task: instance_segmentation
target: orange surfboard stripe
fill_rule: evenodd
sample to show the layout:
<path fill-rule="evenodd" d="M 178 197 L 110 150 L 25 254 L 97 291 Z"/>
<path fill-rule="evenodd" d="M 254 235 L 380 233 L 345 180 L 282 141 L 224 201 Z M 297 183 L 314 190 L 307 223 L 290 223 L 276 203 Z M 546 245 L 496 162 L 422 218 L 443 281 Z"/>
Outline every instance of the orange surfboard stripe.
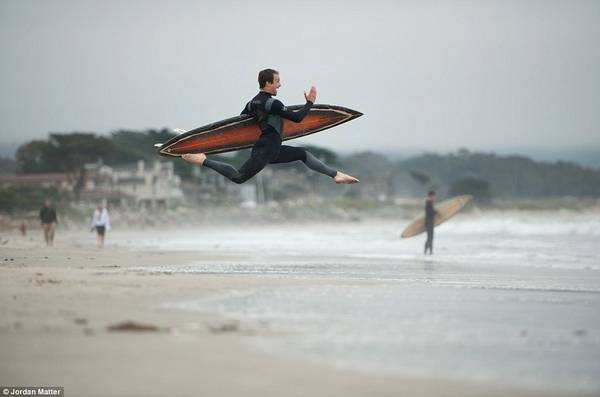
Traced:
<path fill-rule="evenodd" d="M 164 143 L 161 147 L 157 149 L 157 153 L 164 156 L 178 157 L 186 153 L 203 153 L 208 154 L 221 153 L 243 149 L 251 147 L 260 136 L 261 132 L 256 122 L 248 115 L 234 117 L 195 129 L 175 137 Z M 344 107 L 328 105 L 314 105 L 301 123 L 295 123 L 288 120 L 284 120 L 284 141 L 312 134 L 341 124 L 361 116 L 362 113 Z M 293 110 L 301 109 L 300 105 L 288 107 Z"/>

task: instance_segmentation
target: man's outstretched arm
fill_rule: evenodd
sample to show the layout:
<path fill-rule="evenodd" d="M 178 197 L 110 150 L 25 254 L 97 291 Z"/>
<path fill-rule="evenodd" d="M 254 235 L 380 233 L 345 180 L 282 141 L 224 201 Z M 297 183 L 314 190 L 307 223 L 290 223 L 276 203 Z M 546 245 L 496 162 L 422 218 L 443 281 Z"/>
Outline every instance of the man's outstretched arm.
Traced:
<path fill-rule="evenodd" d="M 306 100 L 304 107 L 297 111 L 292 111 L 283 105 L 283 103 L 277 100 L 274 101 L 272 108 L 273 112 L 284 118 L 292 121 L 297 123 L 302 121 L 306 116 L 316 100 L 316 88 L 312 86 L 308 94 L 304 91 L 304 96 Z"/>

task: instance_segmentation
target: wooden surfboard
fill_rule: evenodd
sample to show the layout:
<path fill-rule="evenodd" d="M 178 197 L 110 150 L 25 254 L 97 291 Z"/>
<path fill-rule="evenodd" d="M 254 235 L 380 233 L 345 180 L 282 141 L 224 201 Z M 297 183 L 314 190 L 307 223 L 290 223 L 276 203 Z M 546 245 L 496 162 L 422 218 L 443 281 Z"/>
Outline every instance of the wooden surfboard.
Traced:
<path fill-rule="evenodd" d="M 243 149 L 251 147 L 259 137 L 261 132 L 257 123 L 250 115 L 240 115 L 194 129 L 174 137 L 163 144 L 157 144 L 157 153 L 164 156 L 177 157 L 187 153 L 201 153 L 210 154 L 221 153 Z M 315 104 L 301 123 L 296 123 L 284 119 L 283 141 L 309 135 L 344 123 L 362 116 L 362 113 L 345 107 L 330 105 Z M 287 107 L 292 110 L 299 110 L 304 105 L 296 105 Z"/>
<path fill-rule="evenodd" d="M 434 226 L 438 226 L 442 223 L 450 218 L 461 210 L 472 198 L 469 194 L 448 199 L 439 203 L 434 205 L 437 212 L 434 217 Z M 405 228 L 400 237 L 403 238 L 415 236 L 426 231 L 425 218 L 425 212 L 423 212 L 413 219 L 409 225 Z"/>

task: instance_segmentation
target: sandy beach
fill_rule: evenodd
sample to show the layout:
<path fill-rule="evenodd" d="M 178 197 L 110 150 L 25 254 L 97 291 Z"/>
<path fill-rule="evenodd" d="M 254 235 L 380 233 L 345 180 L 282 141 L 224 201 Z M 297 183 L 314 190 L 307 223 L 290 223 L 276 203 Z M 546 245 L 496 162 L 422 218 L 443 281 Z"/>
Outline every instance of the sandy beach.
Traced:
<path fill-rule="evenodd" d="M 83 241 L 79 233 L 58 231 L 54 248 L 44 246 L 41 233 L 31 231 L 27 237 L 4 232 L 0 252 L 0 386 L 44 386 L 63 387 L 66 396 L 353 396 L 549 396 L 549 391 L 540 392 L 486 383 L 452 382 L 435 379 L 418 379 L 336 368 L 317 362 L 267 353 L 250 347 L 245 341 L 258 336 L 265 338 L 286 331 L 275 328 L 199 312 L 169 309 L 161 306 L 164 302 L 189 300 L 260 287 L 282 288 L 326 284 L 370 283 L 366 281 L 252 277 L 247 275 L 191 274 L 150 272 L 143 269 L 197 261 L 208 263 L 235 260 L 235 254 L 184 252 L 131 251 L 110 245 L 110 239 L 120 234 L 135 237 L 135 232 L 110 232 L 105 249 L 96 248 L 93 234 Z"/>

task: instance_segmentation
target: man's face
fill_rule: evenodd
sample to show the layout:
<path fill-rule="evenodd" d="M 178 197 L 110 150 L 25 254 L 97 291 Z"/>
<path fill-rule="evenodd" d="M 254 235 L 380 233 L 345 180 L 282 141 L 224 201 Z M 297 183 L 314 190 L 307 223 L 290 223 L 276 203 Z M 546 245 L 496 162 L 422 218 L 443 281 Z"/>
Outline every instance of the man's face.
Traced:
<path fill-rule="evenodd" d="M 273 77 L 273 83 L 267 82 L 265 86 L 265 91 L 270 94 L 274 96 L 278 95 L 277 94 L 277 90 L 281 87 L 280 78 L 278 74 L 274 74 Z"/>

